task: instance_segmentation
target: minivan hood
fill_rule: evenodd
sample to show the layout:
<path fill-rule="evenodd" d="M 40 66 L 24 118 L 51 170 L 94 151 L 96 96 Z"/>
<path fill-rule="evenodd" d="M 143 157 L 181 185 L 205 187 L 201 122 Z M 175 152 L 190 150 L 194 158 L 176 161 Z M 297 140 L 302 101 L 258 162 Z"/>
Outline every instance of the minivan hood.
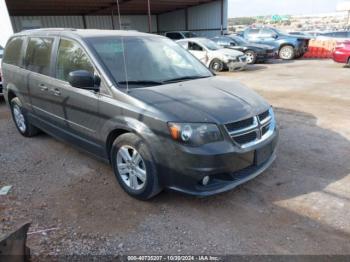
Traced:
<path fill-rule="evenodd" d="M 159 86 L 131 89 L 129 95 L 143 102 L 164 114 L 168 117 L 167 121 L 184 122 L 210 122 L 219 124 L 223 124 L 238 121 L 258 114 L 269 108 L 269 104 L 262 98 L 253 91 L 245 87 L 240 83 L 229 78 L 219 77 L 206 78 Z"/>

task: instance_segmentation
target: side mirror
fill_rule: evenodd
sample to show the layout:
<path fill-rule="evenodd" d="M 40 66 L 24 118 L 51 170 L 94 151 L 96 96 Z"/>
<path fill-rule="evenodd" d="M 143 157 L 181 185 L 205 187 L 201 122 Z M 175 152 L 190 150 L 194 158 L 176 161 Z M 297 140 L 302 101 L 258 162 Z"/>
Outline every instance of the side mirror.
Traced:
<path fill-rule="evenodd" d="M 278 37 L 278 35 L 276 34 L 272 34 L 271 37 L 275 39 L 279 38 Z"/>
<path fill-rule="evenodd" d="M 98 91 L 99 91 L 100 84 L 101 80 L 98 76 L 94 76 L 92 73 L 85 70 L 79 70 L 71 72 L 70 72 L 68 76 L 68 81 L 72 87 L 89 90 Z"/>
<path fill-rule="evenodd" d="M 235 46 L 237 45 L 233 42 L 230 42 L 230 46 Z"/>

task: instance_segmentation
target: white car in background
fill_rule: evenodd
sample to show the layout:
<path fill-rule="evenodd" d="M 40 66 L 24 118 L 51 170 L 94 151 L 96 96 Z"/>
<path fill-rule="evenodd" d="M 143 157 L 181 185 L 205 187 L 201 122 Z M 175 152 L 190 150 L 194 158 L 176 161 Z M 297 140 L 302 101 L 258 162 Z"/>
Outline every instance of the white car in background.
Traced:
<path fill-rule="evenodd" d="M 244 53 L 239 51 L 230 49 L 226 49 L 220 46 L 213 41 L 209 39 L 203 38 L 188 38 L 186 39 L 178 40 L 177 43 L 179 44 L 190 52 L 210 69 L 217 72 L 223 71 L 225 69 L 232 71 L 244 70 L 247 65 L 247 59 Z"/>

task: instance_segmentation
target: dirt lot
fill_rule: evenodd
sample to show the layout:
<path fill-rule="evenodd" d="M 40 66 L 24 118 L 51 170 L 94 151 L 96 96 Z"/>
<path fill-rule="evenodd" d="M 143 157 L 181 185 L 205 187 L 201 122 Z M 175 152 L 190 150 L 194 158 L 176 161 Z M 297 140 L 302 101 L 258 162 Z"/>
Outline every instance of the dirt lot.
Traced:
<path fill-rule="evenodd" d="M 280 62 L 253 66 L 246 72 L 222 74 L 241 81 L 261 94 L 276 108 L 280 129 L 280 140 L 277 160 L 270 169 L 256 179 L 233 191 L 213 197 L 200 199 L 166 191 L 150 202 L 141 202 L 128 197 L 118 185 L 109 166 L 73 148 L 46 135 L 25 139 L 19 135 L 10 119 L 10 113 L 2 100 L 0 106 L 0 186 L 9 184 L 14 186 L 7 196 L 0 197 L 0 234 L 25 221 L 32 221 L 31 231 L 52 228 L 58 229 L 42 234 L 29 235 L 28 242 L 33 254 L 203 254 L 350 254 L 350 71 L 330 61 L 301 60 L 288 63 Z"/>

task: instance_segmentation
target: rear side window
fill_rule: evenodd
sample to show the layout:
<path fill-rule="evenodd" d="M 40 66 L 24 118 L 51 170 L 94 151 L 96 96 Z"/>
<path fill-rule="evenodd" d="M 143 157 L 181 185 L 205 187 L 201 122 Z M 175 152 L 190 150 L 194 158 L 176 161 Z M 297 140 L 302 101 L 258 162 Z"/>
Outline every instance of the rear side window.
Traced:
<path fill-rule="evenodd" d="M 183 36 L 179 33 L 174 32 L 172 33 L 167 33 L 166 36 L 171 39 L 176 40 L 183 39 Z"/>
<path fill-rule="evenodd" d="M 23 38 L 21 37 L 14 37 L 16 38 L 11 39 L 7 45 L 6 50 L 4 56 L 3 62 L 5 63 L 19 66 L 21 62 L 21 53 L 23 42 Z"/>
<path fill-rule="evenodd" d="M 89 72 L 94 73 L 94 69 L 88 57 L 84 51 L 80 46 L 80 45 L 73 41 L 69 40 L 62 39 L 60 42 L 58 51 L 56 71 L 56 77 L 61 80 L 68 81 L 68 77 L 69 73 L 74 71 L 81 70 L 85 70 Z"/>
<path fill-rule="evenodd" d="M 203 51 L 203 48 L 199 45 L 198 44 L 193 42 L 189 42 L 188 47 L 189 50 L 194 51 Z"/>
<path fill-rule="evenodd" d="M 50 68 L 52 48 L 54 39 L 50 38 L 30 38 L 28 43 L 26 55 L 25 60 L 26 69 L 27 69 L 33 72 L 39 73 L 45 75 L 50 75 Z"/>

